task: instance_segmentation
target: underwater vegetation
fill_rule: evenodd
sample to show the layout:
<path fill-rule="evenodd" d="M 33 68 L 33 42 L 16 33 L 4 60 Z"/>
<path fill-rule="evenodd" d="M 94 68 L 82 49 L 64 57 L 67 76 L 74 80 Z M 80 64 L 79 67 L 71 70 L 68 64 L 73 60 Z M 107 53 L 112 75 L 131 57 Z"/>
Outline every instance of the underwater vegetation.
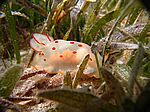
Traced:
<path fill-rule="evenodd" d="M 150 65 L 150 37 L 149 4 L 144 0 L 92 0 L 6 0 L 4 1 L 0 1 L 0 111 L 23 112 L 77 112 L 149 112 L 150 108 L 149 109 Z"/>

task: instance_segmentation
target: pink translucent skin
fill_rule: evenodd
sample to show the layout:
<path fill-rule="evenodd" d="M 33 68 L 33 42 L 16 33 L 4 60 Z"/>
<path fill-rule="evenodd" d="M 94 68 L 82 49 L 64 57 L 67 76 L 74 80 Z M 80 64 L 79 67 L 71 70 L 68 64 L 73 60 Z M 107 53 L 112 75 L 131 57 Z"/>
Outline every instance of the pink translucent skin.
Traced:
<path fill-rule="evenodd" d="M 40 34 L 33 34 L 33 37 L 30 42 L 31 47 L 36 51 L 36 53 L 32 62 L 31 61 L 31 65 L 38 69 L 44 70 L 50 73 L 55 73 L 69 71 L 77 70 L 78 66 L 82 61 L 84 57 L 88 54 L 90 54 L 90 59 L 88 62 L 88 64 L 86 70 L 83 72 L 86 74 L 91 74 L 96 73 L 97 69 L 96 68 L 96 64 L 94 55 L 91 51 L 90 46 L 89 46 L 86 44 L 79 42 L 72 41 L 58 40 L 53 41 L 53 39 L 50 40 L 45 38 L 47 38 L 47 36 Z"/>

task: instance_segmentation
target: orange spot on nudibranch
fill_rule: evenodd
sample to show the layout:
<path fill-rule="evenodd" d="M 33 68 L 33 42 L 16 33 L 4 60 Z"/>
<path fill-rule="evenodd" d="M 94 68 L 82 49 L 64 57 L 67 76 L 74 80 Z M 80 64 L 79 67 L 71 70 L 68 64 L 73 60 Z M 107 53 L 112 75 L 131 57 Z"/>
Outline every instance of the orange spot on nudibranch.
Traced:
<path fill-rule="evenodd" d="M 58 41 L 55 41 L 55 43 L 58 43 Z"/>
<path fill-rule="evenodd" d="M 70 44 L 74 44 L 74 42 L 70 42 Z"/>
<path fill-rule="evenodd" d="M 74 51 L 71 53 L 75 54 L 78 52 Z"/>
<path fill-rule="evenodd" d="M 61 58 L 63 58 L 63 55 L 58 56 Z"/>
<path fill-rule="evenodd" d="M 46 61 L 46 59 L 43 60 Z"/>
<path fill-rule="evenodd" d="M 41 55 L 44 55 L 44 53 L 41 53 Z"/>
<path fill-rule="evenodd" d="M 54 47 L 52 47 L 52 50 L 56 50 L 56 48 Z"/>
<path fill-rule="evenodd" d="M 80 47 L 84 46 L 82 44 L 78 44 L 79 48 Z"/>

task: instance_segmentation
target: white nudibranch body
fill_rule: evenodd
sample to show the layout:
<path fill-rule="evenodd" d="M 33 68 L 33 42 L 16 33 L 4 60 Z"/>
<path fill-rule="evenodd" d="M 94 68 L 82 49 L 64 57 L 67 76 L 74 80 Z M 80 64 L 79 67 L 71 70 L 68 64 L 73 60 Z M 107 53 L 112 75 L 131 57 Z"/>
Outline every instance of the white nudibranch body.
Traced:
<path fill-rule="evenodd" d="M 92 53 L 89 45 L 80 42 L 72 41 L 58 40 L 54 40 L 53 38 L 43 34 L 35 33 L 34 35 L 33 33 L 33 37 L 30 41 L 30 45 L 35 51 L 35 55 L 31 63 L 31 65 L 38 69 L 44 70 L 49 73 L 53 73 L 69 71 L 77 70 L 78 67 L 82 61 L 84 57 L 88 54 L 90 54 L 90 58 L 87 65 L 86 69 L 84 71 L 85 74 L 93 74 L 97 72 L 97 68 L 94 54 Z"/>

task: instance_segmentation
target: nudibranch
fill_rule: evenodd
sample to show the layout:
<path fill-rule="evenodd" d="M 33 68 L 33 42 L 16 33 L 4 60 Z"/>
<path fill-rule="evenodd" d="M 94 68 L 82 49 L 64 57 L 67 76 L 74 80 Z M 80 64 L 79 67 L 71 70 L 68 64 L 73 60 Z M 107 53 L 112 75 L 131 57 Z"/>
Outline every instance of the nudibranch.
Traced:
<path fill-rule="evenodd" d="M 31 48 L 35 51 L 35 53 L 34 57 L 31 63 L 31 65 L 38 69 L 43 70 L 44 70 L 49 73 L 55 73 L 69 71 L 77 70 L 78 67 L 82 61 L 84 57 L 88 54 L 90 54 L 90 58 L 87 65 L 86 69 L 84 70 L 84 74 L 93 74 L 97 72 L 97 67 L 94 54 L 92 52 L 89 45 L 88 45 L 84 43 L 73 41 L 58 40 L 54 40 L 52 37 L 38 33 L 35 33 L 31 36 L 34 37 L 30 40 L 30 44 Z"/>

